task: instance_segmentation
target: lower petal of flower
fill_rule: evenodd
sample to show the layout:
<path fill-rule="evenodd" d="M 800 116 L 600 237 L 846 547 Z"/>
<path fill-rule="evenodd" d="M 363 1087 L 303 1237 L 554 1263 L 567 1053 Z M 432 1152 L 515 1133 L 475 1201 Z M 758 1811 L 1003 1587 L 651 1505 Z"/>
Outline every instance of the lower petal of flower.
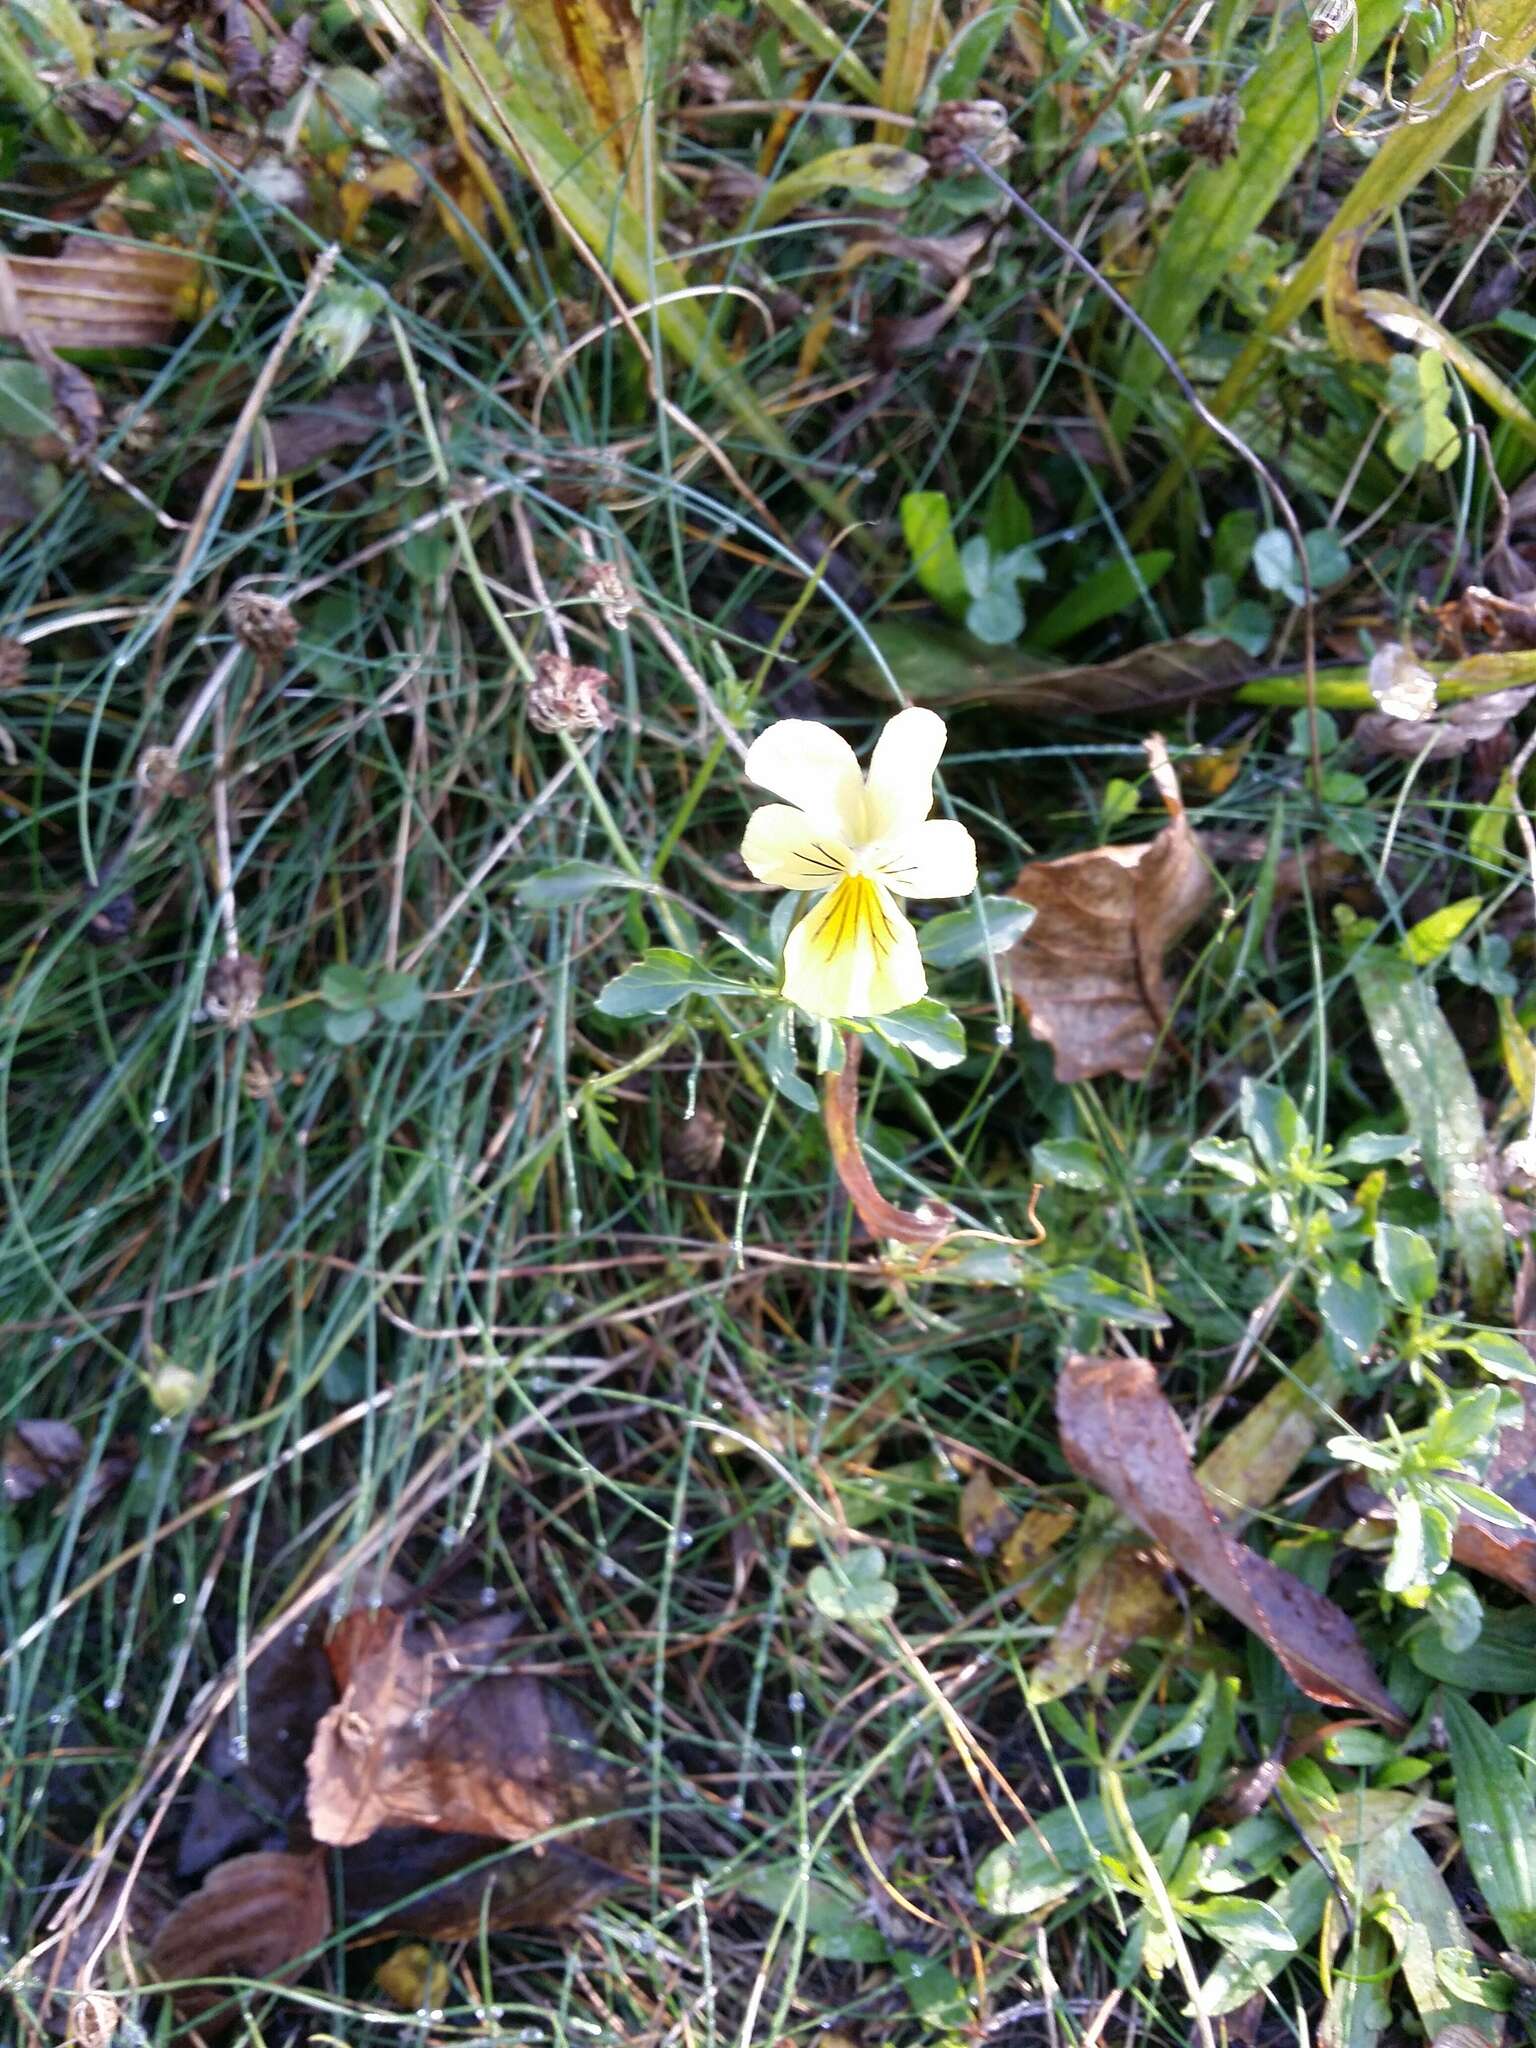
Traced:
<path fill-rule="evenodd" d="M 926 992 L 926 977 L 915 931 L 888 891 L 873 877 L 849 874 L 812 908 L 791 933 L 785 951 L 784 995 L 805 1011 L 819 1017 L 859 1018 L 886 1014 L 920 1000 Z"/>

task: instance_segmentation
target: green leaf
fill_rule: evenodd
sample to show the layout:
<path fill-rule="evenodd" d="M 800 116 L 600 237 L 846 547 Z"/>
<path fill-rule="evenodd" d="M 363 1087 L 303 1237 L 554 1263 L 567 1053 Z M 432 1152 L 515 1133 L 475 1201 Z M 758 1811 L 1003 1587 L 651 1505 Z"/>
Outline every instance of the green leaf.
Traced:
<path fill-rule="evenodd" d="M 403 1025 L 416 1021 L 423 1011 L 426 998 L 419 980 L 415 975 L 397 971 L 380 973 L 373 984 L 373 1001 L 383 1018 L 392 1024 Z"/>
<path fill-rule="evenodd" d="M 1159 1329 L 1167 1327 L 1169 1316 L 1145 1296 L 1087 1267 L 1075 1266 L 1049 1271 L 1038 1284 L 1038 1294 L 1050 1305 L 1063 1311 L 1088 1313 L 1128 1327 Z"/>
<path fill-rule="evenodd" d="M 1464 1855 L 1505 1941 L 1525 1956 L 1536 1959 L 1536 1807 L 1518 1759 L 1463 1696 L 1449 1690 L 1441 1695 L 1441 1710 L 1448 1736 L 1454 1775 L 1454 1796 Z"/>
<path fill-rule="evenodd" d="M 846 189 L 854 201 L 884 205 L 899 205 L 910 199 L 927 175 L 928 165 L 915 151 L 879 143 L 867 143 L 829 150 L 780 178 L 761 195 L 755 206 L 755 220 L 759 227 L 771 226 L 802 206 L 834 190 Z"/>
<path fill-rule="evenodd" d="M 851 1551 L 846 1558 L 817 1566 L 807 1575 L 806 1590 L 813 1607 L 829 1619 L 866 1624 L 885 1620 L 897 1605 L 897 1589 L 884 1578 L 885 1559 L 881 1550 L 871 1547 Z"/>
<path fill-rule="evenodd" d="M 1451 415 L 1451 389 L 1442 352 L 1434 347 L 1395 357 L 1388 367 L 1385 403 L 1394 424 L 1386 437 L 1385 452 L 1394 465 L 1407 475 L 1424 463 L 1439 471 L 1454 462 L 1461 448 L 1461 435 Z"/>
<path fill-rule="evenodd" d="M 635 1166 L 610 1134 L 601 1105 L 593 1097 L 586 1097 L 580 1102 L 583 1132 L 591 1158 L 596 1166 L 622 1180 L 634 1179 Z"/>
<path fill-rule="evenodd" d="M 1281 1955 L 1296 1953 L 1297 1940 L 1283 1917 L 1271 1906 L 1262 1900 L 1229 1896 L 1210 1898 L 1182 1908 L 1188 1917 L 1235 1956 L 1247 1958 L 1266 1953 Z"/>
<path fill-rule="evenodd" d="M 324 1031 L 326 1037 L 334 1046 L 347 1047 L 359 1042 L 373 1027 L 376 1021 L 375 1014 L 370 1005 L 358 1010 L 334 1011 L 325 1018 Z"/>
<path fill-rule="evenodd" d="M 989 646 L 1011 645 L 1021 637 L 1026 622 L 1024 608 L 1013 586 L 994 584 L 983 594 L 972 599 L 965 612 L 965 626 L 974 638 Z"/>
<path fill-rule="evenodd" d="M 1119 1841 L 1119 1832 L 1104 1801 L 1096 1797 L 1078 1800 L 1073 1807 L 1062 1807 L 1034 1821 L 1011 1842 L 1000 1843 L 985 1856 L 977 1872 L 977 1898 L 984 1910 L 1011 1918 L 1033 1917 L 1078 1889 Z M 1128 1795 L 1131 1820 L 1140 1839 L 1154 1846 L 1160 1843 L 1174 1819 L 1187 1810 L 1191 1796 L 1188 1788 L 1174 1784 Z"/>
<path fill-rule="evenodd" d="M 815 1091 L 797 1072 L 793 1012 L 786 1006 L 779 1006 L 771 1019 L 764 1046 L 764 1067 L 775 1090 L 804 1111 L 815 1115 L 819 1107 Z"/>
<path fill-rule="evenodd" d="M 1443 1016 L 1432 988 L 1394 951 L 1378 945 L 1364 945 L 1349 959 L 1376 1049 L 1422 1147 L 1426 1171 L 1442 1199 L 1454 1240 L 1465 1265 L 1475 1313 L 1486 1315 L 1500 1299 L 1505 1287 L 1506 1245 L 1502 1208 L 1484 1181 L 1483 1166 L 1487 1145 L 1479 1097 L 1463 1052 Z"/>
<path fill-rule="evenodd" d="M 1030 1150 L 1031 1172 L 1042 1182 L 1085 1192 L 1102 1193 L 1109 1191 L 1110 1183 L 1099 1150 L 1085 1139 L 1043 1139 Z"/>
<path fill-rule="evenodd" d="M 1377 1226 L 1374 1241 L 1374 1255 L 1377 1274 L 1397 1302 L 1405 1308 L 1424 1307 L 1432 1300 L 1438 1285 L 1438 1260 L 1430 1241 L 1412 1228 L 1387 1224 Z"/>
<path fill-rule="evenodd" d="M 830 1934 L 845 1929 L 863 1909 L 863 1901 L 857 1892 L 809 1874 L 798 1860 L 785 1860 L 747 1869 L 735 1886 L 738 1896 L 776 1916 L 783 1916 L 793 1925 L 803 1916 L 805 1925 L 812 1934 Z"/>
<path fill-rule="evenodd" d="M 942 492 L 908 492 L 899 503 L 902 531 L 921 588 L 953 616 L 962 616 L 970 594 L 953 532 L 947 497 Z"/>
<path fill-rule="evenodd" d="M 1128 611 L 1165 575 L 1175 558 L 1171 550 L 1157 549 L 1137 554 L 1128 561 L 1118 556 L 1084 578 L 1031 628 L 1030 645 L 1049 650 L 1104 620 Z"/>
<path fill-rule="evenodd" d="M 1412 926 L 1401 941 L 1400 950 L 1404 959 L 1418 968 L 1432 965 L 1447 954 L 1482 908 L 1482 898 L 1474 896 L 1445 905 Z"/>
<path fill-rule="evenodd" d="M 1210 1138 L 1197 1140 L 1189 1148 L 1190 1159 L 1215 1171 L 1249 1189 L 1258 1188 L 1259 1175 L 1252 1148 L 1248 1142 Z"/>
<path fill-rule="evenodd" d="M 1385 1318 L 1381 1292 L 1374 1278 L 1364 1272 L 1357 1262 L 1350 1260 L 1329 1271 L 1318 1292 L 1318 1308 L 1323 1320 L 1329 1356 L 1342 1371 L 1359 1370 L 1380 1336 Z"/>
<path fill-rule="evenodd" d="M 371 1006 L 373 985 L 371 976 L 357 967 L 345 964 L 335 964 L 325 970 L 321 977 L 320 992 L 323 1001 L 333 1010 L 344 1013 L 368 1010 Z"/>
<path fill-rule="evenodd" d="M 1306 586 L 1291 537 L 1284 529 L 1274 528 L 1258 536 L 1253 547 L 1253 568 L 1258 581 L 1265 588 L 1284 596 L 1291 604 L 1300 605 L 1306 601 Z M 1314 595 L 1342 579 L 1349 569 L 1348 556 L 1331 528 L 1316 529 L 1302 537 Z"/>
<path fill-rule="evenodd" d="M 1240 1115 L 1243 1128 L 1262 1164 L 1271 1175 L 1282 1176 L 1288 1171 L 1307 1133 L 1299 1109 L 1294 1100 L 1284 1089 L 1273 1083 L 1255 1083 L 1245 1077 L 1240 1087 Z"/>
<path fill-rule="evenodd" d="M 598 995 L 595 1006 L 602 1014 L 616 1018 L 631 1018 L 645 1015 L 664 1014 L 694 994 L 714 995 L 750 993 L 749 984 L 716 975 L 688 955 L 671 949 L 649 949 L 640 960 L 608 983 Z"/>
<path fill-rule="evenodd" d="M 1036 917 L 1035 907 L 1009 897 L 982 896 L 979 916 L 975 905 L 934 917 L 918 929 L 922 955 L 929 968 L 944 971 L 987 956 L 1007 952 L 1028 930 Z"/>
<path fill-rule="evenodd" d="M 1408 1648 L 1414 1664 L 1433 1679 L 1468 1693 L 1493 1692 L 1530 1700 L 1536 1693 L 1536 1607 L 1487 1612 L 1481 1634 L 1469 1650 L 1450 1651 L 1434 1627 L 1417 1629 L 1409 1639 Z"/>
<path fill-rule="evenodd" d="M 1521 1340 L 1507 1332 L 1475 1331 L 1460 1340 L 1460 1348 L 1485 1369 L 1501 1379 L 1536 1383 L 1536 1359 Z"/>
<path fill-rule="evenodd" d="M 517 901 L 527 910 L 546 911 L 584 900 L 604 890 L 646 888 L 645 881 L 611 865 L 572 858 L 529 876 L 517 886 Z"/>
<path fill-rule="evenodd" d="M 843 1927 L 813 1934 L 810 1943 L 811 1952 L 821 1959 L 846 1962 L 878 1963 L 888 1961 L 891 1953 L 888 1941 L 877 1927 L 866 1921 L 852 1921 Z"/>
<path fill-rule="evenodd" d="M 1373 1166 L 1387 1162 L 1411 1159 L 1418 1154 L 1418 1142 L 1414 1136 L 1372 1132 L 1363 1132 L 1351 1137 L 1340 1146 L 1334 1155 L 1334 1163 Z"/>
<path fill-rule="evenodd" d="M 55 426 L 51 389 L 45 372 L 32 362 L 18 358 L 0 362 L 0 435 L 29 439 L 54 432 Z"/>
<path fill-rule="evenodd" d="M 904 1957 L 897 1973 L 914 2012 L 932 2025 L 954 2028 L 966 2025 L 974 2019 L 965 1988 L 943 1964 L 933 1958 L 910 1956 Z"/>
<path fill-rule="evenodd" d="M 65 51 L 81 79 L 88 80 L 93 76 L 95 65 L 95 48 L 93 36 L 69 0 L 16 0 L 17 6 L 35 22 L 40 29 Z"/>
<path fill-rule="evenodd" d="M 942 1070 L 957 1066 L 967 1055 L 963 1026 L 950 1010 L 933 998 L 924 998 L 919 1002 L 872 1020 L 872 1028 L 888 1042 L 905 1049 L 935 1068 Z"/>
<path fill-rule="evenodd" d="M 1312 1941 L 1321 1926 L 1323 1915 L 1332 1894 L 1328 1871 L 1309 1862 L 1278 1888 L 1266 1905 L 1289 1936 L 1290 1945 L 1229 1947 L 1201 1987 L 1201 2008 L 1212 2019 L 1235 2009 L 1263 1990 L 1285 1965 L 1286 1957 Z"/>

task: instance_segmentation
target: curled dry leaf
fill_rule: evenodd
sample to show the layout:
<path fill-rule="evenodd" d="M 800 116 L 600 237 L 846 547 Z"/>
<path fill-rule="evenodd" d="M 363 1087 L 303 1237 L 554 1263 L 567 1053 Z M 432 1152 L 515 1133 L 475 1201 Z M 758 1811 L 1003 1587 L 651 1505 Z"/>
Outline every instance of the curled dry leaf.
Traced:
<path fill-rule="evenodd" d="M 0 1445 L 0 1492 L 7 1503 L 23 1503 L 45 1488 L 66 1482 L 84 1457 L 84 1444 L 77 1429 L 66 1421 L 26 1420 L 16 1423 Z"/>
<path fill-rule="evenodd" d="M 320 1721 L 308 1759 L 308 1813 L 315 1839 L 339 1846 L 361 1843 L 381 1827 L 405 1825 L 519 1842 L 570 1822 L 610 1814 L 618 1801 L 618 1775 L 595 1755 L 580 1715 L 558 1694 L 529 1676 L 485 1669 L 486 1659 L 508 1629 L 478 1625 L 448 1633 L 434 1630 L 421 1647 L 407 1641 L 404 1618 L 387 1610 L 358 1610 L 342 1619 L 327 1648 L 341 1699 Z"/>
<path fill-rule="evenodd" d="M 41 1985 L 40 2009 L 49 2031 L 86 2046 L 91 2040 L 91 2028 L 114 2003 L 111 1992 L 138 1974 L 135 1954 L 152 1941 L 171 1909 L 171 1901 L 150 1873 L 142 1870 L 130 1881 L 127 1872 L 115 1867 L 108 1872 L 89 1911 L 69 1922 L 62 1942 L 39 1958 Z"/>
<path fill-rule="evenodd" d="M 1057 1408 L 1062 1444 L 1070 1463 L 1148 1534 L 1176 1565 L 1269 1646 L 1299 1688 L 1326 1704 L 1359 1708 L 1395 1730 L 1407 1726 L 1399 1707 L 1381 1685 L 1348 1619 L 1333 1603 L 1249 1548 L 1225 1530 L 1195 1477 L 1185 1439 L 1151 1364 L 1140 1358 L 1077 1356 L 1069 1359 L 1057 1383 Z"/>
<path fill-rule="evenodd" d="M 13 292 L 8 311 L 0 311 L 0 338 L 23 340 L 28 332 L 51 349 L 101 350 L 150 346 L 168 341 L 177 323 L 195 313 L 199 292 L 199 271 L 192 256 L 150 243 L 123 243 L 72 235 L 56 257 L 4 258 Z"/>
<path fill-rule="evenodd" d="M 272 1984 L 290 1983 L 301 1973 L 305 1959 L 331 1932 L 330 1900 L 323 1855 L 273 1851 L 233 1857 L 209 1873 L 199 1891 L 184 1901 L 162 1924 L 149 1951 L 154 1974 L 172 1987 L 177 2011 L 184 2017 L 198 2017 L 232 1996 L 227 1987 L 198 1980 L 237 1978 Z M 229 2021 L 237 2016 L 231 2003 Z"/>
<path fill-rule="evenodd" d="M 1155 839 L 1128 846 L 1111 846 L 1024 867 L 1010 893 L 1036 908 L 1035 921 L 1006 958 L 1010 982 L 1035 1037 L 1052 1046 L 1057 1080 L 1065 1084 L 1116 1072 L 1133 1081 L 1145 1075 L 1156 1052 L 1172 1006 L 1163 957 L 1206 905 L 1211 881 L 1199 841 L 1188 822 L 1163 742 L 1155 734 L 1146 744 L 1152 776 L 1171 818 Z"/>
<path fill-rule="evenodd" d="M 1367 754 L 1417 758 L 1421 755 L 1432 761 L 1454 758 L 1500 734 L 1536 695 L 1536 688 L 1509 688 L 1457 703 L 1436 718 L 1411 719 L 1376 712 L 1362 717 L 1354 728 L 1354 740 Z"/>

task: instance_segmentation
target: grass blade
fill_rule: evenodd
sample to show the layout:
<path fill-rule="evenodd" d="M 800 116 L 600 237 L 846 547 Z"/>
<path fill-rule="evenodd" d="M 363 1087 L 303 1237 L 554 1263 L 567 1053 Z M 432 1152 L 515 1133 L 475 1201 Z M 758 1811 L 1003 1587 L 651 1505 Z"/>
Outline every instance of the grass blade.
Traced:
<path fill-rule="evenodd" d="M 1525 1956 L 1536 1956 L 1536 1807 L 1512 1749 L 1503 1743 L 1463 1695 L 1449 1690 L 1442 1695 L 1441 1710 L 1448 1733 L 1455 1778 L 1455 1800 L 1464 1854 L 1504 1939 Z"/>

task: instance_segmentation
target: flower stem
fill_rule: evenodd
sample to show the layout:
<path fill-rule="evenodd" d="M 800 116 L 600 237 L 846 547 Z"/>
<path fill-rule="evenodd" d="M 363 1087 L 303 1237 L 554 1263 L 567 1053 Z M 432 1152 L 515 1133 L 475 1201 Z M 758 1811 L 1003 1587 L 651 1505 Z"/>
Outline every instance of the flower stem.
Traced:
<path fill-rule="evenodd" d="M 823 1114 L 835 1170 L 861 1221 L 874 1236 L 912 1245 L 932 1246 L 943 1240 L 952 1229 L 952 1213 L 945 1204 L 933 1203 L 916 1212 L 904 1210 L 891 1203 L 877 1190 L 862 1150 L 858 1132 L 858 1072 L 863 1044 L 857 1032 L 844 1033 L 844 1060 L 841 1072 L 823 1077 Z"/>

